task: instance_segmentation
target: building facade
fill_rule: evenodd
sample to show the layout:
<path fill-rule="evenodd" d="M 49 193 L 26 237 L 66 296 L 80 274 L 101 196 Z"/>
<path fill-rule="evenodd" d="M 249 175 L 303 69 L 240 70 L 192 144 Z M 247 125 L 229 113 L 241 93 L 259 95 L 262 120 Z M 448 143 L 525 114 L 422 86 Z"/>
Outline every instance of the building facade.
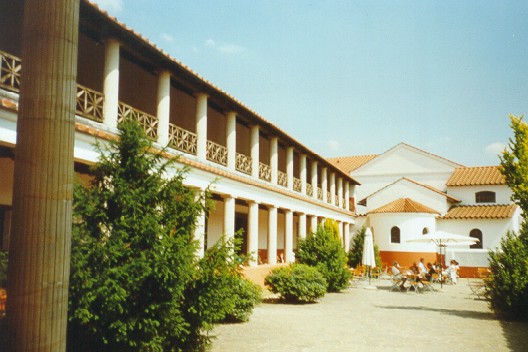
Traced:
<path fill-rule="evenodd" d="M 201 243 L 201 253 L 224 235 L 230 237 L 240 229 L 244 230 L 244 252 L 254 254 L 250 265 L 293 261 L 298 239 L 305 238 L 324 218 L 338 221 L 343 246 L 348 249 L 350 232 L 354 222 L 354 197 L 358 181 L 305 146 L 234 98 L 168 55 L 137 33 L 87 1 L 81 1 L 79 24 L 79 37 L 75 139 L 75 171 L 81 177 L 88 177 L 88 166 L 99 159 L 93 143 L 113 138 L 117 132 L 117 124 L 124 119 L 136 119 L 159 148 L 168 146 L 169 156 L 179 156 L 178 165 L 190 167 L 186 185 L 199 189 L 211 188 L 215 205 L 212 211 L 200 218 L 196 236 Z M 20 78 L 24 73 L 24 61 L 32 58 L 21 58 L 23 2 L 7 3 L 0 19 L 0 244 L 3 250 L 9 250 L 10 229 L 20 225 L 11 222 L 14 162 L 16 158 L 16 132 L 19 96 L 25 91 L 20 86 Z"/>
<path fill-rule="evenodd" d="M 352 230 L 356 231 L 363 226 L 371 227 L 383 261 L 389 264 L 396 260 L 403 265 L 409 266 L 423 257 L 427 263 L 439 260 L 437 250 L 434 244 L 406 242 L 425 234 L 441 231 L 478 238 L 480 242 L 474 245 L 450 246 L 446 248 L 445 260 L 455 259 L 460 263 L 462 276 L 474 276 L 477 267 L 488 267 L 488 250 L 499 248 L 501 239 L 508 230 L 518 231 L 521 218 L 520 208 L 511 201 L 511 192 L 497 166 L 483 167 L 467 167 L 401 142 L 383 154 L 375 155 L 343 157 L 329 160 L 360 182 L 356 193 L 358 201 L 356 223 Z"/>

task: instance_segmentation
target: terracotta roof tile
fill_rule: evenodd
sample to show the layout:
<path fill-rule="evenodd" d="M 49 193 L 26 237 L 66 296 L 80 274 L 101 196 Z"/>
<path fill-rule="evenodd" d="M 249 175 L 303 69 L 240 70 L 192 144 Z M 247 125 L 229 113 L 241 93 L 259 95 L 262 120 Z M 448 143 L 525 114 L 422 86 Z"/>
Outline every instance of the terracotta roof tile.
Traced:
<path fill-rule="evenodd" d="M 451 208 L 446 215 L 443 216 L 442 219 L 492 219 L 511 218 L 514 214 L 517 208 L 517 205 L 513 204 L 507 205 L 489 205 L 467 206 L 456 206 Z"/>
<path fill-rule="evenodd" d="M 505 185 L 505 178 L 500 171 L 498 166 L 489 166 L 485 167 L 464 167 L 455 169 L 453 173 L 447 182 L 447 186 L 464 186 L 487 185 Z"/>
<path fill-rule="evenodd" d="M 394 201 L 376 209 L 369 212 L 369 214 L 376 213 L 421 213 L 440 214 L 437 211 L 409 198 L 401 198 Z"/>
<path fill-rule="evenodd" d="M 353 156 L 337 157 L 331 158 L 326 159 L 335 166 L 340 169 L 344 172 L 348 174 L 378 156 L 378 154 L 371 154 L 371 155 Z"/>

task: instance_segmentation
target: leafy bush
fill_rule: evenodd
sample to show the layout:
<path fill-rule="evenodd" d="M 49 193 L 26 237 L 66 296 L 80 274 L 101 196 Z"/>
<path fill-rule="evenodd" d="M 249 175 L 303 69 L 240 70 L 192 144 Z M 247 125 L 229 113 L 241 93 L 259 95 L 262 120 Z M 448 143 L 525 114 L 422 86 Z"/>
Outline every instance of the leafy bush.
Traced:
<path fill-rule="evenodd" d="M 265 283 L 273 293 L 278 293 L 285 301 L 313 302 L 322 297 L 326 292 L 327 283 L 323 275 L 314 267 L 303 264 L 291 264 L 290 266 L 277 268 L 271 271 L 269 275 L 265 279 Z"/>
<path fill-rule="evenodd" d="M 351 274 L 347 267 L 347 256 L 341 244 L 340 238 L 336 238 L 334 233 L 326 227 L 320 225 L 316 232 L 310 235 L 307 239 L 299 241 L 297 257 L 299 263 L 309 265 L 317 268 L 319 272 L 323 275 L 327 282 L 327 292 L 338 292 L 348 287 Z"/>
<path fill-rule="evenodd" d="M 255 305 L 259 303 L 261 295 L 260 288 L 243 277 L 238 262 L 244 262 L 243 258 L 238 258 L 236 249 L 231 242 L 226 242 L 222 239 L 206 251 L 203 258 L 198 263 L 199 269 L 195 278 L 185 293 L 187 312 L 187 318 L 194 326 L 202 326 L 207 330 L 212 329 L 214 323 L 225 321 L 247 321 Z M 200 335 L 196 335 L 196 339 L 200 339 Z"/>
<path fill-rule="evenodd" d="M 198 200 L 195 191 L 183 185 L 186 170 L 175 170 L 174 161 L 164 161 L 161 154 L 153 152 L 152 143 L 138 124 L 129 120 L 119 125 L 120 139 L 109 142 L 106 148 L 98 146 L 100 158 L 98 163 L 91 169 L 93 178 L 88 187 L 76 186 L 74 194 L 74 226 L 73 230 L 69 301 L 68 350 L 127 351 L 146 350 L 151 351 L 196 350 L 204 340 L 200 335 L 206 326 L 189 321 L 184 299 L 185 292 L 197 275 L 196 244 L 193 237 L 197 216 L 205 211 L 206 194 L 201 194 Z M 173 171 L 175 176 L 167 178 Z"/>
<path fill-rule="evenodd" d="M 367 228 L 363 227 L 358 230 L 353 238 L 352 244 L 349 250 L 348 255 L 348 259 L 347 264 L 353 268 L 361 264 L 366 229 Z"/>
<path fill-rule="evenodd" d="M 528 320 L 528 227 L 526 223 L 522 226 L 521 232 L 518 236 L 512 232 L 508 232 L 505 237 L 501 240 L 501 251 L 489 251 L 491 275 L 489 280 L 486 280 L 486 294 L 489 299 L 490 308 L 494 310 L 497 315 L 507 319 L 511 319 Z"/>

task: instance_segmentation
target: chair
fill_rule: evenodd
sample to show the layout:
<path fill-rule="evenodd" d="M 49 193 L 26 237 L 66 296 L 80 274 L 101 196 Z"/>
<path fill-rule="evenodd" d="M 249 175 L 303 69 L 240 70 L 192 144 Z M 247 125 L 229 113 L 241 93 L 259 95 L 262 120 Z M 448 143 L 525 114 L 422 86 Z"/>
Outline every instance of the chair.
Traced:
<path fill-rule="evenodd" d="M 390 277 L 392 285 L 389 291 L 394 291 L 392 290 L 396 289 L 401 292 L 402 291 L 402 287 L 401 285 L 403 281 L 403 277 L 400 275 L 390 275 Z"/>
<path fill-rule="evenodd" d="M 486 293 L 485 285 L 484 281 L 480 279 L 469 279 L 468 277 L 468 284 L 470 288 L 471 292 L 470 297 L 475 296 L 479 299 L 485 299 L 485 291 Z"/>
<path fill-rule="evenodd" d="M 422 285 L 424 293 L 426 291 L 432 292 L 436 291 L 435 290 L 430 281 L 425 278 L 419 278 L 420 284 Z"/>

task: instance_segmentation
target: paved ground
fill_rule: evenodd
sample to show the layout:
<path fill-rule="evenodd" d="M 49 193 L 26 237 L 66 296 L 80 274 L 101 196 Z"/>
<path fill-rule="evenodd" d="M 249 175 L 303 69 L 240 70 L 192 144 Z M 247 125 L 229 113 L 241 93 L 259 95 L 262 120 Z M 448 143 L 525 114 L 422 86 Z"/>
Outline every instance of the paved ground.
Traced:
<path fill-rule="evenodd" d="M 528 323 L 508 323 L 495 319 L 485 301 L 474 299 L 465 279 L 461 279 L 458 285 L 447 285 L 439 292 L 419 294 L 412 292 L 389 292 L 389 280 L 373 281 L 378 290 L 368 290 L 360 286 L 341 293 L 327 294 L 319 303 L 300 305 L 275 303 L 271 300 L 258 306 L 248 323 L 220 325 L 212 333 L 215 337 L 212 352 L 257 351 L 276 352 L 315 351 L 478 351 L 528 351 Z"/>

